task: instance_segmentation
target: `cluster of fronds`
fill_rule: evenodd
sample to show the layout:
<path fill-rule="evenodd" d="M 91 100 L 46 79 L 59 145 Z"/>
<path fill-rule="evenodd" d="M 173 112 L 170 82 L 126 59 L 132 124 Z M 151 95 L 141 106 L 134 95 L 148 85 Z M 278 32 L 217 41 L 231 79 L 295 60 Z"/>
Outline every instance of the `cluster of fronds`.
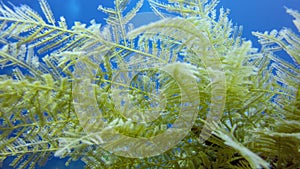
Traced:
<path fill-rule="evenodd" d="M 114 8 L 99 7 L 98 9 L 108 14 L 107 25 L 103 27 L 91 20 L 90 26 L 76 22 L 72 28 L 68 28 L 63 17 L 56 21 L 46 1 L 38 0 L 45 16 L 42 17 L 25 4 L 19 7 L 0 4 L 0 66 L 12 72 L 0 76 L 0 164 L 9 157 L 15 157 L 11 165 L 16 168 L 33 168 L 38 165 L 43 166 L 51 156 L 70 158 L 67 164 L 73 160 L 81 160 L 86 163 L 86 168 L 246 168 L 296 168 L 300 166 L 300 74 L 299 70 L 300 52 L 300 37 L 288 29 L 263 33 L 254 32 L 262 46 L 262 50 L 258 51 L 251 47 L 251 42 L 242 39 L 240 29 L 232 26 L 227 16 L 228 12 L 221 8 L 218 17 L 215 9 L 217 0 L 171 0 L 167 3 L 152 0 L 148 1 L 154 13 L 160 16 L 162 20 L 137 28 L 130 23 L 145 1 L 139 0 L 134 8 L 125 13 L 129 0 L 114 0 Z M 198 107 L 194 121 L 183 139 L 175 146 L 155 156 L 139 158 L 131 158 L 121 156 L 108 150 L 117 145 L 110 136 L 111 129 L 129 137 L 148 138 L 159 135 L 170 128 L 180 114 L 182 96 L 180 92 L 185 88 L 196 89 L 194 93 L 186 92 L 190 98 L 197 98 Z M 287 12 L 295 17 L 294 23 L 300 32 L 300 13 L 287 8 Z M 294 62 L 289 63 L 282 59 L 277 51 L 285 51 Z M 94 111 L 91 107 L 95 102 L 102 115 L 92 112 L 84 112 L 83 108 Z M 153 114 L 158 116 L 145 118 L 143 114 L 155 111 L 164 113 Z M 125 75 L 126 71 L 130 73 L 141 72 L 131 78 L 130 85 L 126 83 L 130 75 Z M 161 110 L 157 110 L 149 102 L 149 97 L 156 103 Z M 172 73 L 163 73 L 161 68 L 166 65 Z M 153 96 L 154 91 L 158 88 L 161 95 Z M 184 84 L 174 81 L 175 77 L 183 80 Z M 174 14 L 174 18 L 167 18 L 165 13 Z M 188 76 L 199 80 L 188 82 Z M 136 153 L 127 151 L 128 156 L 132 157 Z M 212 133 L 202 133 L 204 127 Z M 123 96 L 124 88 L 129 88 L 125 91 L 127 100 Z M 180 64 L 175 62 L 185 62 L 189 64 Z M 93 85 L 83 86 L 88 82 Z M 85 89 L 88 93 L 80 94 Z M 85 73 L 81 70 L 92 70 Z M 77 101 L 84 98 L 83 103 Z M 143 122 L 136 122 L 141 118 Z"/>

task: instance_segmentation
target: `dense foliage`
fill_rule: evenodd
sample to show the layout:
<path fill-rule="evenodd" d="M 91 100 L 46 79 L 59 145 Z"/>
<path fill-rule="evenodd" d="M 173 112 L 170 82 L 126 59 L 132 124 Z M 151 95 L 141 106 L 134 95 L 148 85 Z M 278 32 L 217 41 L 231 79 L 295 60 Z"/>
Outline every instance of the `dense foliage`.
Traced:
<path fill-rule="evenodd" d="M 99 6 L 99 10 L 108 14 L 107 25 L 103 26 L 93 21 L 88 25 L 77 22 L 69 29 L 63 16 L 57 22 L 45 0 L 39 0 L 44 16 L 41 16 L 26 5 L 18 7 L 1 3 L 0 9 L 0 67 L 11 71 L 0 76 L 0 164 L 9 157 L 15 157 L 11 165 L 16 168 L 33 168 L 44 165 L 52 156 L 69 158 L 67 165 L 73 160 L 82 160 L 87 168 L 239 168 L 275 168 L 293 169 L 300 166 L 300 79 L 299 71 L 300 51 L 300 37 L 287 28 L 264 33 L 254 32 L 262 46 L 261 50 L 253 49 L 250 42 L 243 39 L 239 28 L 232 26 L 225 9 L 216 10 L 217 0 L 169 0 L 168 4 L 155 0 L 148 0 L 154 13 L 160 17 L 159 21 L 135 28 L 131 21 L 145 2 L 141 0 L 131 9 L 126 9 L 130 0 L 114 0 L 114 8 Z M 291 9 L 287 9 L 288 13 L 295 17 L 294 23 L 300 32 L 300 13 Z M 282 52 L 286 52 L 295 62 L 289 63 L 279 57 Z"/>

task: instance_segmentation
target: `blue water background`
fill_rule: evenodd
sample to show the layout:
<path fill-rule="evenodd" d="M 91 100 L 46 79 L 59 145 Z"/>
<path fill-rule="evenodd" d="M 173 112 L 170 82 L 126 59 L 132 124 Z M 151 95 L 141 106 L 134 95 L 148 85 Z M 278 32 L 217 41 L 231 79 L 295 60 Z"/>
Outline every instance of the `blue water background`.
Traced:
<path fill-rule="evenodd" d="M 227 0 L 221 0 L 218 7 L 222 7 L 230 9 L 230 17 L 235 25 L 242 25 L 244 29 L 243 34 L 246 38 L 254 41 L 256 40 L 251 33 L 253 31 L 262 31 L 260 32 L 269 31 L 275 29 L 279 30 L 283 27 L 287 27 L 292 29 L 296 32 L 296 29 L 292 22 L 292 17 L 285 12 L 285 7 L 291 8 L 300 11 L 300 1 L 298 0 Z M 89 23 L 90 20 L 95 19 L 99 23 L 105 23 L 104 19 L 107 15 L 97 10 L 100 3 L 104 6 L 113 7 L 113 0 L 48 0 L 55 17 L 58 20 L 60 16 L 64 16 L 67 20 L 68 25 L 71 27 L 75 21 L 79 21 L 83 23 Z M 21 4 L 26 4 L 28 5 L 40 13 L 42 12 L 39 7 L 38 0 L 8 0 L 16 5 Z M 142 7 L 141 12 L 147 12 L 151 11 L 147 2 L 144 3 L 146 4 Z M 132 7 L 138 0 L 131 0 Z M 259 47 L 258 43 L 254 43 L 254 46 Z"/>
<path fill-rule="evenodd" d="M 292 22 L 292 17 L 285 12 L 285 7 L 291 8 L 300 11 L 300 0 L 224 0 L 220 0 L 219 7 L 229 8 L 231 12 L 229 16 L 234 25 L 243 25 L 243 36 L 244 38 L 252 41 L 254 47 L 259 48 L 256 37 L 252 36 L 251 31 L 259 31 L 261 32 L 268 31 L 275 29 L 279 30 L 284 27 L 291 28 L 294 32 L 298 32 Z M 66 18 L 68 26 L 71 27 L 75 21 L 78 21 L 89 24 L 90 20 L 94 19 L 99 23 L 105 24 L 105 19 L 106 15 L 97 10 L 97 8 L 100 3 L 104 6 L 113 7 L 113 0 L 48 0 L 49 3 L 53 11 L 55 18 L 58 20 L 60 16 L 64 16 Z M 47 166 L 41 167 L 44 169 L 63 169 L 67 168 L 78 169 L 84 168 L 82 162 L 74 162 L 68 167 L 64 166 L 66 159 L 60 159 L 54 158 L 47 162 Z M 21 4 L 27 4 L 35 10 L 41 13 L 38 2 L 37 0 L 8 0 L 17 6 Z M 146 1 L 144 6 L 140 12 L 147 12 L 151 11 Z M 2 169 L 12 169 L 8 165 L 11 159 L 7 159 Z M 138 1 L 136 0 L 131 0 L 131 6 Z M 283 54 L 282 56 L 288 60 L 288 55 Z M 2 0 L 5 4 L 9 1 L 6 0 Z"/>

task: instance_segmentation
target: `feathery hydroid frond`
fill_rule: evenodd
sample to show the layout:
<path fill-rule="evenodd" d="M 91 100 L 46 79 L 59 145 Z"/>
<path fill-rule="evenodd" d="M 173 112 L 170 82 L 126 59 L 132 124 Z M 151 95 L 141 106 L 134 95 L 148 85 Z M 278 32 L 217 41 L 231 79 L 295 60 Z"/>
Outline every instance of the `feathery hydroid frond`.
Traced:
<path fill-rule="evenodd" d="M 294 18 L 293 22 L 297 28 L 300 33 L 300 13 L 298 11 L 287 8 L 286 7 L 286 12 L 293 16 L 295 19 Z"/>
<path fill-rule="evenodd" d="M 263 34 L 255 32 L 263 46 L 261 53 L 252 48 L 251 43 L 241 38 L 241 29 L 233 28 L 228 16 L 228 10 L 220 9 L 218 17 L 215 8 L 218 1 L 198 0 L 172 0 L 163 3 L 157 0 L 149 0 L 150 5 L 156 14 L 165 19 L 134 29 L 129 23 L 142 7 L 143 0 L 138 1 L 135 6 L 127 11 L 129 0 L 115 0 L 113 9 L 99 6 L 99 10 L 108 14 L 107 25 L 103 27 L 92 20 L 89 26 L 78 22 L 69 29 L 63 16 L 57 23 L 46 0 L 38 0 L 47 21 L 26 5 L 18 7 L 0 4 L 0 67 L 5 68 L 13 68 L 12 76 L 0 76 L 0 164 L 8 157 L 15 156 L 11 166 L 19 168 L 33 168 L 38 165 L 43 165 L 53 154 L 60 158 L 69 157 L 68 165 L 72 160 L 83 160 L 86 164 L 86 168 L 225 168 L 260 168 L 277 167 L 294 168 L 299 166 L 299 97 L 299 36 L 288 29 Z M 195 121 L 185 137 L 177 145 L 154 157 L 130 158 L 119 156 L 104 149 L 102 145 L 112 129 L 129 137 L 140 138 L 150 138 L 163 133 L 172 126 L 180 114 L 182 98 L 180 84 L 174 77 L 181 79 L 192 77 L 196 82 L 194 87 L 187 79 L 184 86 L 194 90 L 190 95 L 201 95 L 195 100 L 199 104 Z M 88 80 L 93 82 L 91 88 L 95 93 L 95 100 L 89 95 L 79 96 L 87 100 L 86 104 L 77 102 L 78 96 L 74 96 L 74 90 L 83 90 L 85 86 L 75 85 L 86 79 L 73 73 L 83 72 L 80 68 L 95 70 L 83 75 L 90 76 Z M 212 121 L 206 119 L 214 109 L 220 110 L 221 104 L 225 104 L 216 128 L 212 128 L 212 136 L 199 143 L 199 136 L 204 125 L 212 125 Z M 101 110 L 101 115 L 81 116 L 76 111 L 76 106 L 91 106 L 92 101 L 97 102 L 97 109 Z M 291 64 L 280 58 L 275 52 L 284 49 L 296 63 Z M 299 13 L 287 8 L 287 12 L 295 17 L 294 23 L 299 30 Z M 149 123 L 145 116 L 154 111 L 161 112 Z M 214 103 L 211 98 L 225 98 L 226 93 L 226 100 Z M 166 18 L 162 12 L 177 15 L 173 18 Z M 108 128 L 103 128 L 104 123 L 108 124 Z M 98 136 L 99 132 L 103 134 L 103 138 Z M 122 104 L 124 100 L 131 104 Z M 180 72 L 188 73 L 185 77 Z M 129 95 L 124 99 L 124 92 Z M 216 85 L 225 90 L 219 90 Z"/>
<path fill-rule="evenodd" d="M 40 5 L 45 16 L 47 20 L 50 24 L 55 25 L 56 21 L 55 23 L 55 19 L 48 3 L 46 0 L 39 0 Z"/>

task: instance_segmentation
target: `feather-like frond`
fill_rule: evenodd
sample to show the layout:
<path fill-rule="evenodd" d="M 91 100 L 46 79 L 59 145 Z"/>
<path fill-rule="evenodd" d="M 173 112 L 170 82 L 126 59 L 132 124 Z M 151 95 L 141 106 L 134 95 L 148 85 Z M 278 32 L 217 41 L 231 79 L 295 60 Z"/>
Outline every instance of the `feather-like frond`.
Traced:
<path fill-rule="evenodd" d="M 40 1 L 46 16 L 50 23 L 50 25 L 46 24 L 40 16 L 35 12 L 27 6 L 24 5 L 20 7 L 14 7 L 14 11 L 5 5 L 0 6 L 0 21 L 2 25 L 0 30 L 2 42 L 4 42 L 4 45 L 11 45 L 9 41 L 17 40 L 16 45 L 16 50 L 18 50 L 22 45 L 26 45 L 26 48 L 34 48 L 41 55 L 45 53 L 50 51 L 52 52 L 57 51 L 55 52 L 70 50 L 81 46 L 88 41 L 92 41 L 100 37 L 100 35 L 94 36 L 92 31 L 85 29 L 85 25 L 78 23 L 76 23 L 72 30 L 68 30 L 63 16 L 59 22 L 59 27 L 55 27 L 53 17 L 47 4 L 45 0 Z M 93 22 L 89 29 L 94 29 L 95 25 L 94 26 Z M 96 26 L 98 29 L 100 27 Z"/>
<path fill-rule="evenodd" d="M 275 52 L 282 49 L 286 51 L 296 63 L 297 64 L 299 65 L 300 61 L 300 54 L 299 56 L 300 46 L 299 42 L 300 40 L 299 35 L 295 34 L 291 30 L 287 29 L 282 29 L 282 30 L 278 32 L 279 31 L 274 30 L 269 33 L 268 32 L 262 33 L 264 34 L 257 32 L 252 33 L 259 38 L 259 42 L 263 45 L 265 51 L 273 51 Z M 294 23 L 298 30 L 299 30 L 300 16 L 298 12 L 290 9 L 286 9 L 288 13 L 294 16 L 295 18 Z"/>
<path fill-rule="evenodd" d="M 68 27 L 64 17 L 55 18 L 46 0 L 39 0 L 45 19 L 26 5 L 17 6 L 0 4 L 0 68 L 6 68 L 11 72 L 0 76 L 0 166 L 7 157 L 14 157 L 11 165 L 16 168 L 32 168 L 43 165 L 50 157 L 68 158 L 67 165 L 72 161 L 81 160 L 86 164 L 86 168 L 226 168 L 295 168 L 299 167 L 300 113 L 300 81 L 299 77 L 300 40 L 299 35 L 286 28 L 281 30 L 262 33 L 254 32 L 262 46 L 261 52 L 253 49 L 250 42 L 241 38 L 241 28 L 233 27 L 228 17 L 229 11 L 221 8 L 219 12 L 215 10 L 218 0 L 171 0 L 167 3 L 156 0 L 148 0 L 153 11 L 163 19 L 159 21 L 137 28 L 130 25 L 130 21 L 142 7 L 144 1 L 140 0 L 130 9 L 125 9 L 131 6 L 130 0 L 114 0 L 114 7 L 108 8 L 100 5 L 98 9 L 108 15 L 106 26 L 102 27 L 93 20 L 87 25 L 76 21 L 73 27 Z M 111 152 L 104 148 L 117 147 L 115 142 L 107 142 L 113 131 L 126 136 L 145 139 L 154 137 L 167 131 L 180 116 L 187 116 L 179 113 L 185 103 L 181 103 L 184 94 L 188 94 L 194 102 L 198 103 L 194 120 L 183 139 L 174 146 L 156 156 L 139 158 L 131 158 L 115 155 L 116 148 Z M 299 30 L 300 14 L 296 11 L 287 8 L 287 12 L 295 18 L 294 23 Z M 280 57 L 279 50 L 284 50 L 294 62 L 290 63 Z M 154 111 L 158 111 L 157 117 L 150 117 L 155 120 L 148 122 L 146 116 Z M 83 111 L 84 115 L 77 112 L 80 105 L 94 112 Z M 202 133 L 211 135 L 199 142 L 199 137 Z M 82 93 L 88 87 L 92 93 Z M 167 18 L 175 13 L 176 17 Z M 80 99 L 87 101 L 81 104 Z M 192 91 L 184 91 L 187 87 Z M 99 109 L 100 113 L 96 113 L 95 109 Z M 92 103 L 98 106 L 92 108 Z M 127 155 L 134 154 L 128 151 Z"/>
<path fill-rule="evenodd" d="M 300 15 L 298 11 L 287 8 L 286 10 L 287 12 L 288 13 L 294 17 L 295 19 L 294 18 L 293 22 L 297 28 L 300 33 Z"/>
<path fill-rule="evenodd" d="M 48 3 L 46 0 L 39 0 L 40 5 L 45 16 L 47 20 L 50 24 L 55 25 L 56 21 L 55 23 L 55 19 Z"/>

